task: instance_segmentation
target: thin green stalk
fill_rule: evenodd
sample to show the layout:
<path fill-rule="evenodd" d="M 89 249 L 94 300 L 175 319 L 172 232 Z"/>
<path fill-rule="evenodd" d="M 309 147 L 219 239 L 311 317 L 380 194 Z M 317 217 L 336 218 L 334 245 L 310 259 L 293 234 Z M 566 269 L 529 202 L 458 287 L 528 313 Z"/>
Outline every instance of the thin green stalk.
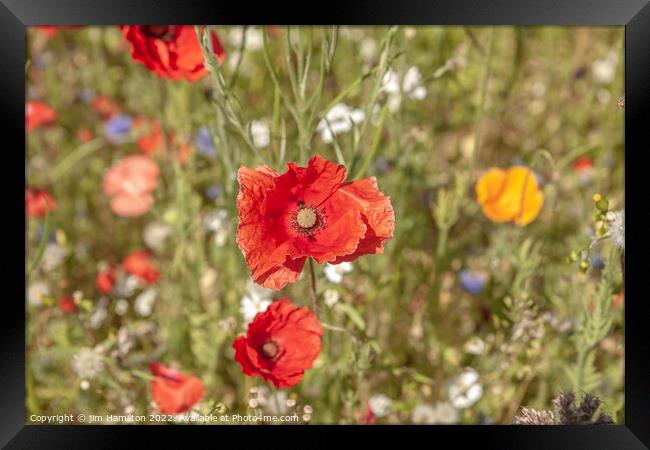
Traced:
<path fill-rule="evenodd" d="M 359 179 L 363 178 L 367 169 L 374 158 L 377 152 L 381 139 L 383 131 L 385 119 L 387 115 L 388 109 L 387 104 L 384 104 L 381 110 L 380 115 L 379 122 L 375 132 L 375 135 L 369 152 L 367 152 L 363 160 L 359 169 L 356 173 L 353 179 Z"/>
<path fill-rule="evenodd" d="M 446 250 L 447 243 L 448 237 L 448 228 L 439 228 L 439 232 L 438 237 L 436 249 L 436 257 L 439 263 L 444 254 Z"/>
<path fill-rule="evenodd" d="M 478 159 L 478 154 L 480 147 L 480 142 L 482 134 L 482 128 L 484 116 L 487 94 L 491 72 L 491 67 L 495 29 L 496 28 L 492 27 L 488 36 L 487 48 L 487 52 L 485 60 L 485 70 L 481 88 L 481 95 L 479 107 L 477 111 L 475 123 L 474 145 L 470 171 L 470 180 L 474 179 L 475 172 Z"/>
<path fill-rule="evenodd" d="M 242 64 L 246 47 L 246 35 L 247 27 L 243 25 L 242 34 L 242 40 L 240 46 L 238 50 L 238 58 L 232 73 L 231 78 L 228 84 L 228 88 L 232 89 L 236 82 L 238 77 L 241 65 Z"/>
<path fill-rule="evenodd" d="M 317 293 L 316 278 L 313 260 L 312 258 L 309 258 L 310 283 L 310 286 L 313 303 L 313 307 L 314 313 L 318 316 L 320 308 L 319 298 Z"/>
<path fill-rule="evenodd" d="M 49 174 L 50 182 L 54 183 L 60 179 L 60 178 L 79 162 L 91 154 L 100 149 L 106 144 L 103 138 L 97 138 L 81 145 L 67 155 L 57 163 Z"/>
<path fill-rule="evenodd" d="M 42 236 L 35 256 L 31 263 L 26 269 L 25 276 L 26 274 L 26 280 L 32 272 L 38 265 L 42 259 L 49 236 L 51 228 L 51 220 L 52 214 L 50 214 L 47 199 L 44 199 L 46 205 L 45 212 L 44 224 L 44 228 Z"/>

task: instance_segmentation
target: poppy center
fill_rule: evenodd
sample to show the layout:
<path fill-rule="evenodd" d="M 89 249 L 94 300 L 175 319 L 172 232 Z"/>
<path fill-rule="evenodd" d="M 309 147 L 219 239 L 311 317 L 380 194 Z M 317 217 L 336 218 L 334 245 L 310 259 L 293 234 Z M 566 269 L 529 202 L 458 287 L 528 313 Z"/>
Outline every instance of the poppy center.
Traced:
<path fill-rule="evenodd" d="M 270 340 L 265 342 L 262 346 L 262 353 L 265 358 L 269 359 L 273 359 L 277 356 L 279 349 L 276 343 Z"/>
<path fill-rule="evenodd" d="M 146 36 L 158 39 L 167 39 L 171 38 L 171 31 L 172 27 L 170 26 L 152 25 L 154 26 L 143 26 L 141 30 Z"/>
<path fill-rule="evenodd" d="M 324 227 L 325 223 L 325 217 L 322 211 L 315 207 L 307 205 L 301 201 L 298 204 L 298 209 L 294 210 L 291 216 L 291 224 L 294 231 L 299 234 L 311 238 L 314 233 Z"/>
<path fill-rule="evenodd" d="M 309 208 L 301 208 L 297 214 L 296 220 L 299 226 L 303 228 L 310 228 L 314 226 L 317 220 L 317 216 L 315 211 Z"/>

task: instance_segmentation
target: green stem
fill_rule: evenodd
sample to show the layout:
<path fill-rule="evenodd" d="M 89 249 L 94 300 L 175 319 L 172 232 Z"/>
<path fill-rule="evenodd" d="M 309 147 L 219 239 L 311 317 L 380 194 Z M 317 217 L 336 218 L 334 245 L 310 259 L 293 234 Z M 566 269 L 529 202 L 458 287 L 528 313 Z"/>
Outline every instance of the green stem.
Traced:
<path fill-rule="evenodd" d="M 46 210 L 45 214 L 43 234 L 40 242 L 35 256 L 31 263 L 26 269 L 25 275 L 27 279 L 33 271 L 37 267 L 43 256 L 45 249 L 49 236 L 51 228 L 51 216 L 47 199 L 44 199 L 46 206 Z"/>
<path fill-rule="evenodd" d="M 51 184 L 55 182 L 70 169 L 87 156 L 100 149 L 105 145 L 104 139 L 98 138 L 81 145 L 56 164 L 56 165 L 52 170 L 49 177 Z"/>
<path fill-rule="evenodd" d="M 314 313 L 318 316 L 320 307 L 320 304 L 317 292 L 316 279 L 314 266 L 312 258 L 309 258 L 310 282 L 311 295 L 312 295 Z"/>
<path fill-rule="evenodd" d="M 436 257 L 438 261 L 438 265 L 445 253 L 448 237 L 448 228 L 439 228 L 439 233 L 437 242 L 436 253 Z"/>
<path fill-rule="evenodd" d="M 471 168 L 470 172 L 472 181 L 474 178 L 474 174 L 478 159 L 478 154 L 480 147 L 480 143 L 482 132 L 482 128 L 489 81 L 491 73 L 491 65 L 493 50 L 493 44 L 495 31 L 494 27 L 492 27 L 488 36 L 487 51 L 485 66 L 485 70 L 481 88 L 481 95 L 479 108 L 476 115 L 475 127 L 474 146 L 471 164 Z"/>

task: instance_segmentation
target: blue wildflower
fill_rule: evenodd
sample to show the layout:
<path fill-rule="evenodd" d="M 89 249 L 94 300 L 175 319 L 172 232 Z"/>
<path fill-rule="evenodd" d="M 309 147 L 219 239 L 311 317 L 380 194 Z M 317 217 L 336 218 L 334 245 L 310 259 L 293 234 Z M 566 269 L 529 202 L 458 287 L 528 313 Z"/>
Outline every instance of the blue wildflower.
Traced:
<path fill-rule="evenodd" d="M 81 101 L 85 103 L 89 103 L 93 100 L 95 96 L 95 92 L 91 89 L 87 88 L 83 88 L 77 92 L 77 98 Z"/>
<path fill-rule="evenodd" d="M 391 166 L 389 161 L 384 158 L 380 157 L 378 157 L 375 161 L 375 166 L 379 173 L 383 175 L 384 174 L 385 174 L 390 170 Z"/>
<path fill-rule="evenodd" d="M 214 200 L 215 200 L 220 196 L 221 192 L 221 188 L 218 184 L 213 184 L 206 189 L 206 194 L 209 199 Z"/>
<path fill-rule="evenodd" d="M 108 139 L 113 142 L 121 142 L 130 132 L 132 128 L 133 122 L 131 117 L 121 114 L 116 115 L 106 122 L 105 127 L 105 134 Z"/>
<path fill-rule="evenodd" d="M 469 270 L 464 270 L 460 272 L 460 283 L 463 288 L 468 292 L 474 295 L 478 294 L 482 291 L 485 286 L 486 280 L 484 275 L 470 272 Z"/>
<path fill-rule="evenodd" d="M 605 267 L 605 263 L 604 259 L 600 256 L 599 255 L 595 255 L 590 257 L 591 264 L 593 268 L 597 270 L 601 270 Z"/>
<path fill-rule="evenodd" d="M 216 155 L 216 149 L 211 135 L 207 127 L 202 127 L 198 132 L 195 137 L 195 144 L 197 148 L 199 153 L 205 156 L 212 157 Z"/>

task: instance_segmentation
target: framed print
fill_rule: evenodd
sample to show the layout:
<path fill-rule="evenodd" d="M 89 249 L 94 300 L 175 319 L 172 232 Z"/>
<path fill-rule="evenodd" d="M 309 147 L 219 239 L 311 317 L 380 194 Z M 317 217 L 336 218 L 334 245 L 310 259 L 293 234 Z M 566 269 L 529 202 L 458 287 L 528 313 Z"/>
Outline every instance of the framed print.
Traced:
<path fill-rule="evenodd" d="M 7 296 L 3 330 L 1 443 L 8 448 L 130 448 L 136 435 L 184 445 L 198 433 L 216 442 L 229 433 L 260 442 L 317 433 L 332 444 L 355 438 L 423 434 L 501 449 L 648 449 L 650 393 L 642 256 L 646 247 L 643 149 L 647 147 L 650 8 L 644 1 L 551 3 L 494 1 L 489 6 L 470 2 L 328 3 L 319 16 L 282 7 L 255 9 L 248 5 L 204 5 L 193 2 L 5 1 L 0 5 L 4 136 L 10 138 L 5 175 L 7 242 L 24 233 L 24 248 L 7 251 Z M 17 169 L 20 149 L 24 149 L 24 172 Z"/>

